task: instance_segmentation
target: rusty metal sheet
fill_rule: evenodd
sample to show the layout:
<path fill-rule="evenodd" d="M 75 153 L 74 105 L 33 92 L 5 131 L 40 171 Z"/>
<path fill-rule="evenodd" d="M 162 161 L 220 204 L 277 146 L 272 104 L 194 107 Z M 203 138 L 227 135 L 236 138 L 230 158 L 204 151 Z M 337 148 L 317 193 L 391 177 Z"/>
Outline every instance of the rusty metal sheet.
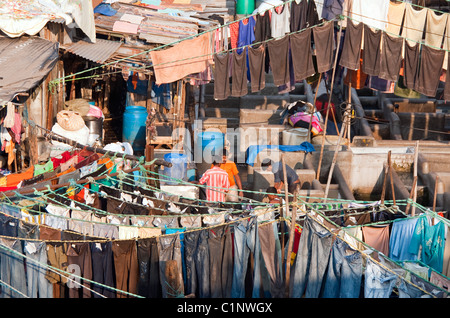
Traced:
<path fill-rule="evenodd" d="M 122 43 L 118 41 L 111 41 L 97 38 L 96 43 L 92 43 L 83 41 L 79 41 L 72 44 L 65 50 L 77 55 L 94 62 L 102 64 L 116 52 L 120 47 Z"/>

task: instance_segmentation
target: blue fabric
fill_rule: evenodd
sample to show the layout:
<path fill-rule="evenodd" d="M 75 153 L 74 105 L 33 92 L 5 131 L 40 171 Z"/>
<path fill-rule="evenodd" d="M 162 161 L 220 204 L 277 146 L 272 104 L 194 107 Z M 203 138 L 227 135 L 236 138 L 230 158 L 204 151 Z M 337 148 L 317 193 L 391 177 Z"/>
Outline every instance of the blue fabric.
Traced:
<path fill-rule="evenodd" d="M 253 166 L 257 155 L 260 151 L 267 149 L 271 149 L 283 151 L 287 152 L 306 151 L 304 152 L 309 153 L 315 151 L 315 150 L 314 146 L 310 143 L 305 141 L 299 145 L 253 145 L 248 147 L 247 152 L 247 159 L 246 163 L 251 166 Z"/>
<path fill-rule="evenodd" d="M 397 261 L 411 261 L 417 259 L 417 255 L 408 252 L 408 248 L 410 244 L 411 239 L 413 235 L 417 220 L 418 219 L 400 219 L 393 223 L 390 237 L 389 250 L 389 256 L 392 260 Z"/>
<path fill-rule="evenodd" d="M 110 4 L 102 3 L 101 3 L 94 8 L 94 13 L 99 13 L 103 15 L 110 16 L 114 16 L 117 12 L 117 10 L 113 9 Z"/>

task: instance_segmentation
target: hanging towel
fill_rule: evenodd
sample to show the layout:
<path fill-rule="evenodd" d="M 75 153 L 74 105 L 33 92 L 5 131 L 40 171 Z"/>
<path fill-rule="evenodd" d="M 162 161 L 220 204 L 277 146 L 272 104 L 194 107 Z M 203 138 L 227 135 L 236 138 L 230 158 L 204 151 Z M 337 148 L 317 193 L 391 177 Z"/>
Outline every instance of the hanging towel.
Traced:
<path fill-rule="evenodd" d="M 422 41 L 423 33 L 425 25 L 427 14 L 427 9 L 423 8 L 417 11 L 411 4 L 407 3 L 405 11 L 405 17 L 401 36 L 407 39 L 405 40 L 411 44 L 409 45 Z"/>
<path fill-rule="evenodd" d="M 406 87 L 410 89 L 414 89 L 414 84 L 418 66 L 419 60 L 420 48 L 420 44 L 416 43 L 411 45 L 405 40 L 405 44 L 404 73 L 404 83 Z"/>
<path fill-rule="evenodd" d="M 427 8 L 426 30 L 425 37 L 425 44 L 432 46 L 436 48 L 440 48 L 442 44 L 444 36 L 444 32 L 447 22 L 448 13 L 443 13 L 439 14 L 432 10 Z"/>
<path fill-rule="evenodd" d="M 403 38 L 396 36 L 392 36 L 385 32 L 383 32 L 382 37 L 381 53 L 380 58 L 380 62 L 379 77 L 383 79 L 388 80 L 395 82 L 398 80 L 400 70 L 402 61 L 401 55 L 403 44 Z"/>
<path fill-rule="evenodd" d="M 362 41 L 364 24 L 362 23 L 355 24 L 350 19 L 347 23 L 347 27 L 345 33 L 344 41 L 339 64 L 344 67 L 353 70 L 357 70 L 360 66 L 360 61 Z"/>
<path fill-rule="evenodd" d="M 389 6 L 389 0 L 353 0 L 351 5 L 350 16 L 355 22 L 362 22 L 367 25 L 381 30 L 385 30 Z"/>
<path fill-rule="evenodd" d="M 233 51 L 232 56 L 232 77 L 231 96 L 236 97 L 240 97 L 246 95 L 248 91 L 247 78 L 247 66 L 246 62 L 247 56 L 247 51 L 245 47 L 240 55 L 237 51 Z"/>
<path fill-rule="evenodd" d="M 444 93 L 444 100 L 449 101 L 450 101 L 450 74 L 447 74 L 445 83 L 444 90 L 443 95 Z M 447 53 L 446 56 L 447 54 L 446 60 L 447 58 L 447 63 L 449 62 L 448 59 L 450 59 L 450 58 Z"/>
<path fill-rule="evenodd" d="M 388 10 L 387 19 L 388 22 L 386 26 L 386 32 L 387 32 L 394 35 L 400 35 L 400 32 L 404 15 L 405 14 L 406 2 L 396 2 L 390 1 Z"/>
<path fill-rule="evenodd" d="M 415 80 L 415 90 L 418 92 L 430 97 L 435 97 L 437 89 L 440 81 L 439 76 L 441 73 L 442 68 L 443 60 L 445 56 L 445 52 L 439 49 L 434 49 L 425 45 L 421 45 L 422 49 L 420 57 L 420 63 L 416 79 Z"/>
<path fill-rule="evenodd" d="M 289 36 L 286 36 L 280 39 L 267 42 L 270 59 L 270 65 L 273 75 L 273 81 L 275 85 L 279 86 L 284 84 L 289 83 L 290 79 L 289 66 Z"/>
<path fill-rule="evenodd" d="M 292 62 L 294 73 L 294 77 L 297 82 L 301 81 L 309 76 L 315 74 L 315 71 L 312 57 L 311 38 L 311 29 L 307 29 L 299 33 L 291 34 L 290 37 L 290 42 L 292 58 Z"/>
<path fill-rule="evenodd" d="M 447 70 L 448 60 L 448 52 L 450 49 L 450 19 L 447 19 L 446 28 L 446 30 L 444 36 L 443 46 L 443 50 L 445 50 L 445 56 L 443 64 L 443 69 L 446 70 Z"/>
<path fill-rule="evenodd" d="M 12 102 L 8 102 L 7 105 L 7 111 L 6 115 L 4 119 L 3 126 L 6 128 L 11 128 L 14 126 L 15 118 L 15 107 L 13 103 Z"/>
<path fill-rule="evenodd" d="M 364 47 L 362 55 L 363 58 L 362 69 L 363 72 L 369 75 L 378 76 L 380 68 L 381 38 L 382 32 L 381 30 L 373 30 L 368 26 L 364 24 Z"/>
<path fill-rule="evenodd" d="M 251 92 L 256 92 L 262 90 L 265 86 L 265 63 L 266 49 L 266 45 L 262 44 L 264 45 L 260 45 L 256 48 L 249 46 L 248 49 L 249 65 L 248 65 L 250 72 L 251 76 Z"/>
<path fill-rule="evenodd" d="M 228 52 L 221 54 L 214 54 L 214 62 L 215 66 L 214 71 L 214 99 L 218 100 L 222 100 L 227 99 L 230 95 L 229 71 L 230 61 L 230 56 Z"/>
<path fill-rule="evenodd" d="M 333 22 L 329 22 L 321 26 L 313 28 L 313 35 L 315 47 L 315 54 L 317 62 L 317 72 L 320 73 L 326 72 L 332 68 L 334 54 L 333 54 L 335 47 L 334 30 L 334 26 Z"/>
<path fill-rule="evenodd" d="M 327 20 L 331 20 L 342 14 L 343 14 L 345 3 L 348 1 L 342 0 L 327 0 L 323 3 L 323 7 L 321 12 L 322 18 L 323 18 Z"/>

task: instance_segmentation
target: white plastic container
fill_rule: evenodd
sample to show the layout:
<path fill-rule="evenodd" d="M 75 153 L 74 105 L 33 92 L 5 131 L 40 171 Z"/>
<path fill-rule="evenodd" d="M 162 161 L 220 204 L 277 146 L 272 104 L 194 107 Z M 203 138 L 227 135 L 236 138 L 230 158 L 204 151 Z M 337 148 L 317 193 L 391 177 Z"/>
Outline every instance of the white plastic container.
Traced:
<path fill-rule="evenodd" d="M 308 129 L 304 128 L 293 128 L 288 130 L 284 130 L 282 133 L 282 141 L 283 145 L 299 145 L 304 142 L 309 140 L 308 139 Z"/>

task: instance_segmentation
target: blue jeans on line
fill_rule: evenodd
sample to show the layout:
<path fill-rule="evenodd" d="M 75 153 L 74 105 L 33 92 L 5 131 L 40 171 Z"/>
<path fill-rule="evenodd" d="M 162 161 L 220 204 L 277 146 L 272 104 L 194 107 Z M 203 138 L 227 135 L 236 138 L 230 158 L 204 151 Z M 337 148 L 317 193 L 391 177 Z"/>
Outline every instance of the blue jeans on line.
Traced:
<path fill-rule="evenodd" d="M 0 239 L 1 245 L 6 246 L 6 249 L 0 248 L 0 280 L 9 285 L 16 290 L 25 295 L 27 294 L 26 278 L 24 260 L 25 259 L 21 256 L 14 253 L 17 252 L 23 255 L 22 244 L 21 240 Z M 2 285 L 0 297 L 3 298 L 22 298 L 23 296 L 9 287 Z"/>
<path fill-rule="evenodd" d="M 261 253 L 258 235 L 257 217 L 252 217 L 236 223 L 235 222 L 234 229 L 235 240 L 234 243 L 234 260 L 233 277 L 231 295 L 232 298 L 245 298 L 245 277 L 247 270 L 247 266 L 250 253 L 254 255 L 253 283 L 252 290 L 252 298 L 260 298 L 261 279 L 260 262 L 260 253 Z"/>
<path fill-rule="evenodd" d="M 322 295 L 323 298 L 358 298 L 360 294 L 363 268 L 362 257 L 360 252 L 352 249 L 348 244 L 339 238 L 336 239 L 332 247 Z"/>
<path fill-rule="evenodd" d="M 53 298 L 53 284 L 46 278 L 47 266 L 47 244 L 44 242 L 26 242 L 24 250 L 27 257 L 26 268 L 27 285 L 28 297 L 33 298 Z"/>
<path fill-rule="evenodd" d="M 295 261 L 290 289 L 290 297 L 295 298 L 299 298 L 304 295 L 307 298 L 319 298 L 322 283 L 328 263 L 331 251 L 333 236 L 334 235 L 316 221 L 307 215 L 305 219 L 303 228 L 299 243 L 297 255 Z"/>
<path fill-rule="evenodd" d="M 364 297 L 367 298 L 389 298 L 392 292 L 393 288 L 396 283 L 398 276 L 377 264 L 372 260 L 368 257 L 366 267 L 365 274 Z"/>

